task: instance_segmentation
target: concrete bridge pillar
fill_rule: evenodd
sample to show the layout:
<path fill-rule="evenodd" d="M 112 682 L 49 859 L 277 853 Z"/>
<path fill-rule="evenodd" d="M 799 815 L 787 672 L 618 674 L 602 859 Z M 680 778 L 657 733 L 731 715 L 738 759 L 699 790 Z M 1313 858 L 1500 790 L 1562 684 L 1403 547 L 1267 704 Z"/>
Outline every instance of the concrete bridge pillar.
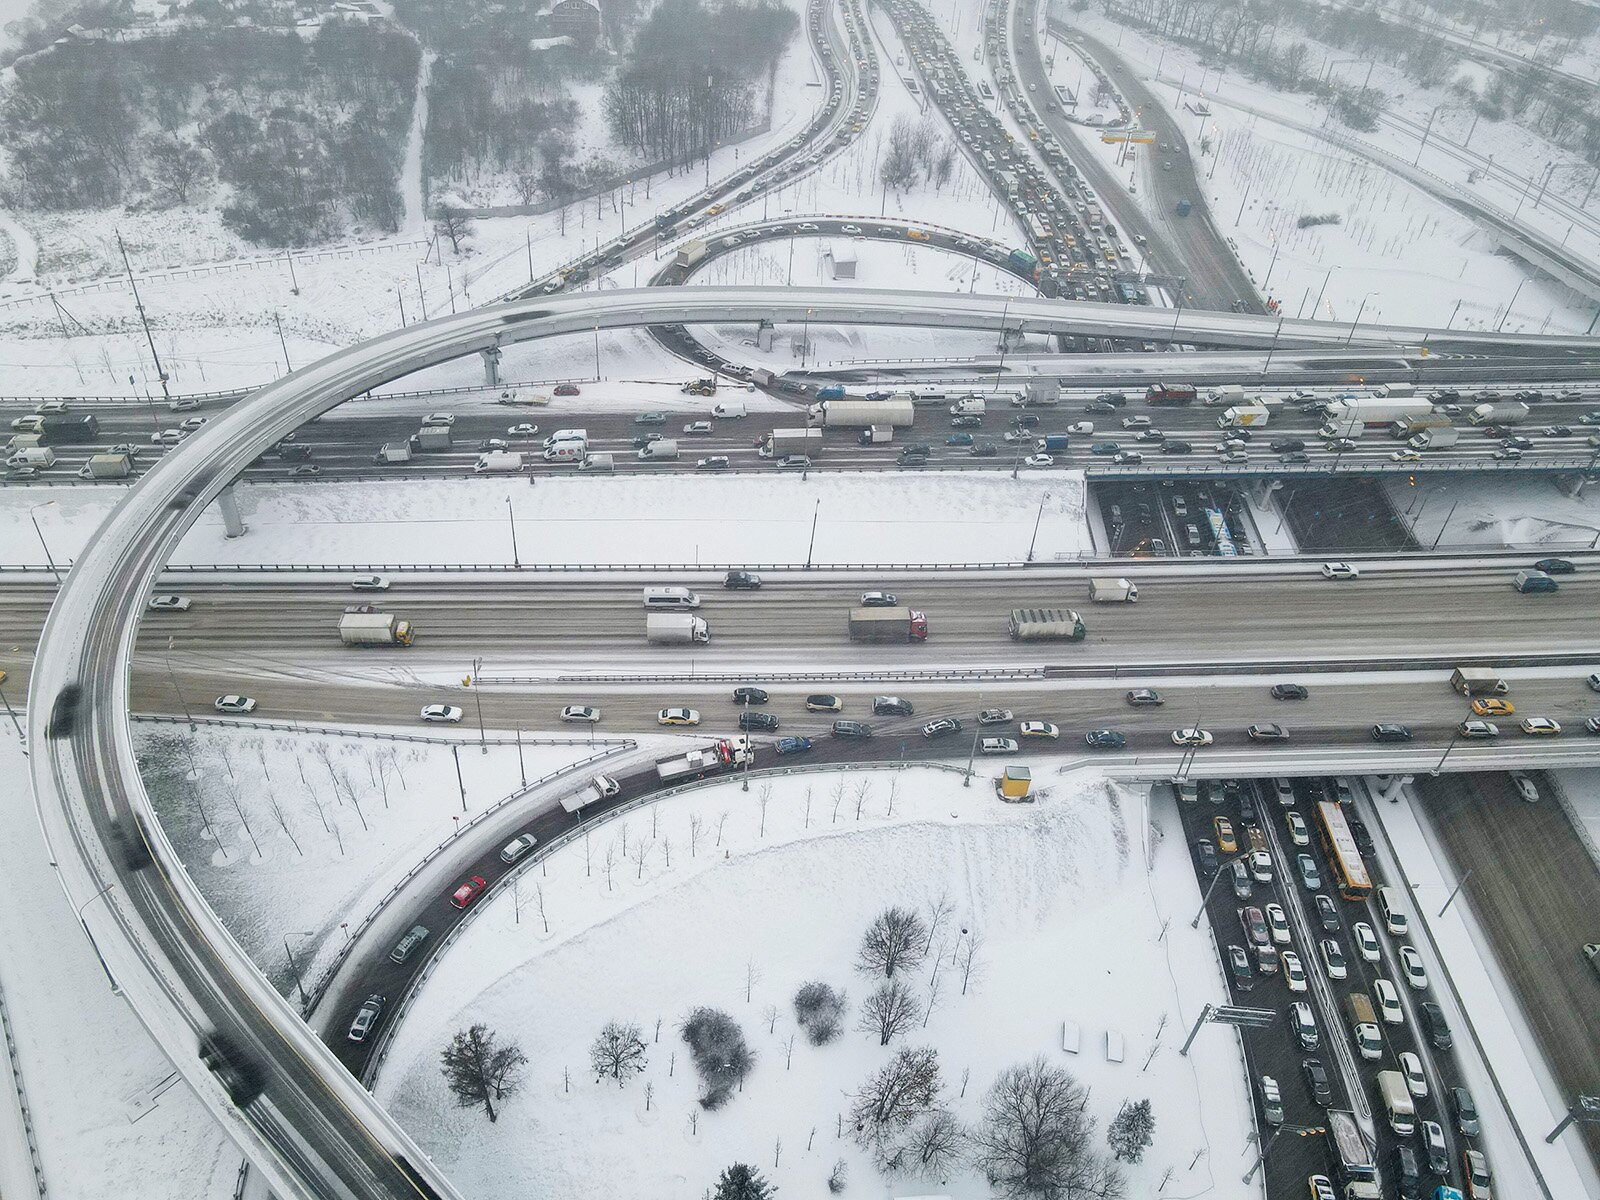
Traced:
<path fill-rule="evenodd" d="M 226 538 L 235 538 L 244 534 L 248 530 L 240 515 L 234 488 L 231 483 L 219 496 L 217 503 L 224 520 Z"/>
<path fill-rule="evenodd" d="M 502 350 L 496 345 L 483 350 L 479 352 L 484 364 L 485 386 L 499 386 L 500 380 L 498 368 Z"/>

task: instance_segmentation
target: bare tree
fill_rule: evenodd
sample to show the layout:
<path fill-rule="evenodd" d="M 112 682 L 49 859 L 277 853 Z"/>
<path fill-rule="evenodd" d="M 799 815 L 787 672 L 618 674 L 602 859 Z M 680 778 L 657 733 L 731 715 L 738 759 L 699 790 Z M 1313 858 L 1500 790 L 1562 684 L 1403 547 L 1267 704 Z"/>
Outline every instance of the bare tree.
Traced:
<path fill-rule="evenodd" d="M 760 812 L 758 836 L 764 837 L 767 812 L 772 793 L 772 784 L 769 782 L 762 785 L 758 793 L 758 803 Z"/>
<path fill-rule="evenodd" d="M 760 981 L 762 976 L 753 959 L 747 959 L 745 978 L 746 1003 L 750 1002 L 754 985 Z"/>
<path fill-rule="evenodd" d="M 928 984 L 927 1001 L 923 1017 L 922 1025 L 925 1029 L 929 1019 L 939 1004 L 942 996 L 944 985 L 940 972 L 941 962 L 936 959 Z"/>
<path fill-rule="evenodd" d="M 782 1044 L 785 1050 L 786 1060 L 786 1070 L 792 1068 L 792 1056 L 794 1047 L 796 1040 L 796 1035 L 791 1033 L 783 1040 Z"/>
<path fill-rule="evenodd" d="M 603 861 L 608 893 L 612 887 L 613 870 L 617 862 L 618 854 L 617 842 L 614 838 L 606 847 Z"/>
<path fill-rule="evenodd" d="M 515 1044 L 496 1045 L 496 1036 L 482 1024 L 477 1024 L 457 1033 L 441 1054 L 441 1066 L 449 1088 L 455 1096 L 460 1107 L 473 1107 L 482 1104 L 492 1123 L 499 1117 L 494 1103 L 513 1095 L 520 1086 L 521 1069 L 526 1065 L 526 1057 Z"/>
<path fill-rule="evenodd" d="M 812 1045 L 823 1045 L 832 1041 L 839 1035 L 846 1004 L 846 996 L 825 983 L 812 981 L 800 986 L 793 999 L 797 1020 Z"/>
<path fill-rule="evenodd" d="M 863 1148 L 874 1147 L 881 1152 L 913 1122 L 937 1107 L 942 1083 L 937 1051 L 931 1047 L 902 1047 L 893 1058 L 867 1079 L 852 1100 L 849 1119 L 855 1130 L 855 1139 Z"/>
<path fill-rule="evenodd" d="M 924 956 L 929 938 L 927 929 L 921 917 L 913 911 L 896 906 L 884 910 L 875 917 L 864 934 L 858 952 L 858 969 L 867 974 L 881 974 L 891 979 L 897 970 L 916 966 Z"/>
<path fill-rule="evenodd" d="M 647 1064 L 646 1049 L 639 1025 L 609 1021 L 602 1029 L 590 1047 L 591 1063 L 597 1082 L 609 1077 L 622 1085 L 630 1077 L 642 1071 Z"/>
<path fill-rule="evenodd" d="M 937 939 L 943 925 L 952 912 L 953 905 L 948 892 L 943 892 L 931 906 L 929 912 L 926 935 L 923 945 L 924 954 L 929 953 L 933 942 Z"/>
<path fill-rule="evenodd" d="M 779 1010 L 776 1005 L 768 1004 L 763 1011 L 763 1018 L 768 1024 L 770 1034 L 775 1033 L 775 1024 L 779 1014 Z"/>
<path fill-rule="evenodd" d="M 1096 1122 L 1087 1111 L 1087 1093 L 1068 1072 L 1039 1058 L 1005 1069 L 985 1096 L 983 1121 L 972 1133 L 976 1165 L 1002 1195 L 1021 1199 L 1066 1197 L 1115 1200 L 1124 1194 L 1121 1173 L 1090 1146 Z"/>
<path fill-rule="evenodd" d="M 535 907 L 541 919 L 545 933 L 549 933 L 550 929 L 542 891 L 542 884 L 536 884 L 534 898 Z"/>
<path fill-rule="evenodd" d="M 859 821 L 864 807 L 871 790 L 871 782 L 864 778 L 858 782 L 855 791 L 855 819 Z"/>
<path fill-rule="evenodd" d="M 644 868 L 653 848 L 653 843 L 640 838 L 636 843 L 630 855 L 637 867 L 636 880 L 641 880 Z"/>
<path fill-rule="evenodd" d="M 837 823 L 839 809 L 842 803 L 847 787 L 847 782 L 843 773 L 839 774 L 832 790 L 833 799 L 832 822 Z"/>
<path fill-rule="evenodd" d="M 269 787 L 268 792 L 268 807 L 272 815 L 299 854 L 303 856 L 304 852 L 294 834 L 285 811 Z"/>
<path fill-rule="evenodd" d="M 704 821 L 700 813 L 691 813 L 689 820 L 691 857 L 696 857 L 698 844 L 703 834 L 704 826 Z"/>
<path fill-rule="evenodd" d="M 899 1162 L 900 1168 L 928 1179 L 943 1179 L 961 1160 L 966 1150 L 968 1134 L 960 1122 L 948 1111 L 935 1110 L 915 1124 L 904 1137 Z"/>
<path fill-rule="evenodd" d="M 985 940 L 976 933 L 969 933 L 958 947 L 955 956 L 957 965 L 961 974 L 961 995 L 967 994 L 969 983 L 974 983 L 982 978 L 984 965 L 978 957 Z"/>
<path fill-rule="evenodd" d="M 922 1016 L 921 1005 L 912 992 L 899 979 L 882 984 L 864 1001 L 858 1027 L 865 1032 L 879 1035 L 881 1046 L 887 1046 L 894 1037 L 912 1027 Z"/>
<path fill-rule="evenodd" d="M 725 822 L 729 815 L 728 810 L 722 810 L 718 816 L 716 830 L 716 845 L 720 846 L 722 842 L 724 826 Z"/>
<path fill-rule="evenodd" d="M 473 235 L 474 227 L 470 208 L 462 198 L 452 195 L 441 199 L 435 206 L 433 214 L 435 236 L 444 238 L 450 242 L 453 253 L 459 256 L 463 246 Z"/>

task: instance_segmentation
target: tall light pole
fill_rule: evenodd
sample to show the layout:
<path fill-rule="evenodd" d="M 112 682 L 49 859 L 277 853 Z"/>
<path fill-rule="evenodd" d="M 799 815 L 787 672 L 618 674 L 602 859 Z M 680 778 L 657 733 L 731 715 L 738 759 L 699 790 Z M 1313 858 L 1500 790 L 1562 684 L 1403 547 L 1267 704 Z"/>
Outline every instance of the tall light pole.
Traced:
<path fill-rule="evenodd" d="M 314 936 L 312 932 L 296 932 L 285 934 L 283 939 L 287 958 L 293 975 L 303 1011 L 309 1002 L 303 984 L 303 979 L 298 965 L 293 955 L 289 941 L 290 937 L 301 938 Z"/>
<path fill-rule="evenodd" d="M 1524 277 L 1518 284 L 1511 299 L 1508 303 L 1497 326 L 1496 332 L 1503 330 L 1504 325 L 1510 314 L 1511 310 L 1523 287 L 1527 281 L 1527 277 Z"/>
<path fill-rule="evenodd" d="M 471 677 L 480 736 L 480 745 L 482 753 L 487 754 L 486 739 L 481 701 L 481 682 L 480 675 L 482 659 L 480 657 L 473 660 Z"/>
<path fill-rule="evenodd" d="M 1345 345 L 1349 346 L 1353 338 L 1355 330 L 1359 323 L 1360 317 L 1363 315 L 1366 302 L 1377 292 L 1371 291 L 1363 296 L 1354 321 L 1347 336 Z"/>
<path fill-rule="evenodd" d="M 1042 518 L 1043 507 L 1052 495 L 1046 491 L 1041 498 L 1030 544 L 1027 554 L 1026 561 L 1031 563 L 1034 559 L 1034 554 L 1038 532 Z"/>
<path fill-rule="evenodd" d="M 1233 856 L 1219 861 L 1217 870 L 1210 883 L 1204 892 L 1201 905 L 1191 922 L 1191 929 L 1197 928 L 1200 918 L 1205 912 L 1213 891 L 1225 872 L 1224 869 L 1237 861 L 1241 861 L 1249 855 L 1250 851 L 1244 850 Z"/>
<path fill-rule="evenodd" d="M 169 636 L 165 658 L 169 679 L 173 687 L 191 730 L 195 728 L 193 715 L 189 709 L 187 702 L 177 682 L 171 661 L 171 653 L 174 647 L 175 637 Z"/>
<path fill-rule="evenodd" d="M 812 567 L 814 545 L 818 521 L 820 513 L 820 496 L 815 503 L 813 519 L 808 547 L 807 559 L 805 564 L 806 570 Z"/>
<path fill-rule="evenodd" d="M 3 686 L 4 672 L 0 672 L 0 704 L 4 705 L 6 711 L 16 730 L 21 745 L 26 746 L 26 738 L 17 715 L 4 692 Z"/>
<path fill-rule="evenodd" d="M 48 565 L 58 585 L 61 581 L 61 574 L 54 560 L 36 517 L 36 512 L 39 508 L 56 505 L 56 501 L 52 500 L 32 505 L 29 510 L 30 520 L 34 528 Z"/>
<path fill-rule="evenodd" d="M 511 541 L 513 550 L 514 568 L 520 568 L 520 559 L 518 549 L 513 504 L 509 493 L 506 499 L 510 529 Z"/>

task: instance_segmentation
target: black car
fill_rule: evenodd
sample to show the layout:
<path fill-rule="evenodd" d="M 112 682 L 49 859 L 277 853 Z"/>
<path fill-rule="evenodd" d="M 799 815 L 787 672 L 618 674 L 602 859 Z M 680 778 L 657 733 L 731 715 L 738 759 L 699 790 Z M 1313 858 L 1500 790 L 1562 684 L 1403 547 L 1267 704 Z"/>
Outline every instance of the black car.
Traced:
<path fill-rule="evenodd" d="M 1258 742 L 1270 742 L 1287 741 L 1290 737 L 1288 730 L 1280 724 L 1274 723 L 1258 723 L 1248 727 L 1246 732 L 1250 740 Z"/>
<path fill-rule="evenodd" d="M 724 581 L 724 588 L 732 590 L 754 590 L 761 588 L 761 580 L 759 576 L 751 572 L 739 570 L 734 570 L 726 573 Z"/>
<path fill-rule="evenodd" d="M 1398 1185 L 1398 1193 L 1402 1200 L 1420 1200 L 1421 1192 L 1421 1166 L 1414 1147 L 1402 1143 L 1397 1147 L 1396 1164 L 1396 1174 Z"/>
<path fill-rule="evenodd" d="M 1089 731 L 1085 736 L 1085 741 L 1088 746 L 1094 748 L 1123 749 L 1126 745 L 1126 739 L 1124 735 L 1114 730 L 1106 729 Z"/>
<path fill-rule="evenodd" d="M 910 716 L 914 714 L 914 707 L 911 702 L 902 698 L 889 696 L 874 697 L 872 709 L 874 715 L 885 716 Z"/>
<path fill-rule="evenodd" d="M 983 416 L 974 414 L 963 414 L 952 417 L 950 424 L 952 428 L 960 429 L 981 427 L 983 423 Z"/>
<path fill-rule="evenodd" d="M 1368 827 L 1358 818 L 1350 817 L 1347 822 L 1350 832 L 1360 854 L 1369 859 L 1375 856 L 1375 846 Z"/>
<path fill-rule="evenodd" d="M 1301 451 L 1297 451 L 1284 454 L 1280 456 L 1280 461 L 1286 465 L 1305 465 L 1311 462 L 1309 455 Z"/>
<path fill-rule="evenodd" d="M 1308 689 L 1303 685 L 1292 683 L 1281 683 L 1272 686 L 1270 695 L 1276 700 L 1306 700 L 1309 695 Z"/>
<path fill-rule="evenodd" d="M 1302 451 L 1307 447 L 1303 439 L 1292 437 L 1280 437 L 1272 440 L 1269 444 L 1270 448 L 1273 452 L 1281 454 Z"/>
<path fill-rule="evenodd" d="M 1377 723 L 1370 728 L 1370 735 L 1373 740 L 1379 742 L 1407 742 L 1413 739 L 1413 733 L 1407 726 L 1397 723 Z"/>
<path fill-rule="evenodd" d="M 1251 991 L 1253 987 L 1254 972 L 1249 957 L 1244 948 L 1236 944 L 1229 944 L 1227 952 L 1230 972 L 1236 991 Z"/>
<path fill-rule="evenodd" d="M 1193 445 L 1186 441 L 1169 438 L 1162 443 L 1159 449 L 1162 454 L 1177 455 L 1190 454 L 1194 452 Z"/>
<path fill-rule="evenodd" d="M 1253 787 L 1246 787 L 1240 790 L 1239 802 L 1240 808 L 1240 817 L 1242 822 L 1256 823 L 1257 819 L 1257 812 L 1255 803 Z"/>
<path fill-rule="evenodd" d="M 1314 897 L 1314 903 L 1321 926 L 1324 932 L 1333 933 L 1338 931 L 1341 927 L 1341 921 L 1337 908 L 1331 897 L 1324 893 L 1318 892 Z"/>
<path fill-rule="evenodd" d="M 1019 429 L 1037 428 L 1040 423 L 1039 416 L 1032 414 L 1025 414 L 1014 416 L 1012 422 L 1013 426 Z"/>
<path fill-rule="evenodd" d="M 1431 1044 L 1437 1049 L 1450 1049 L 1453 1044 L 1453 1038 L 1442 1009 L 1438 1002 L 1426 1001 L 1419 1005 L 1423 1026 Z"/>
<path fill-rule="evenodd" d="M 750 731 L 769 731 L 776 730 L 779 726 L 779 720 L 777 716 L 769 712 L 757 711 L 742 711 L 739 716 L 738 726 L 741 730 Z"/>
<path fill-rule="evenodd" d="M 1573 574 L 1576 569 L 1574 564 L 1568 560 L 1557 558 L 1545 558 L 1533 563 L 1535 569 L 1551 575 L 1562 574 Z"/>
<path fill-rule="evenodd" d="M 1213 843 L 1208 839 L 1202 839 L 1196 841 L 1196 854 L 1203 872 L 1207 876 L 1214 875 L 1217 871 L 1219 859 Z"/>
<path fill-rule="evenodd" d="M 1127 398 L 1123 393 L 1117 392 L 1109 392 L 1100 394 L 1097 398 L 1097 401 L 1108 404 L 1114 408 L 1119 408 L 1127 405 Z"/>
<path fill-rule="evenodd" d="M 833 737 L 867 738 L 872 736 L 872 731 L 870 726 L 862 722 L 850 720 L 837 720 L 832 723 L 831 732 Z"/>
<path fill-rule="evenodd" d="M 750 686 L 743 686 L 734 689 L 732 693 L 733 702 L 740 704 L 766 704 L 769 699 L 768 693 L 761 688 Z"/>
<path fill-rule="evenodd" d="M 1477 1137 L 1481 1131 L 1479 1116 L 1474 1101 L 1468 1089 L 1461 1086 L 1449 1088 L 1450 1098 L 1450 1106 L 1453 1113 L 1458 1131 L 1464 1136 Z"/>
<path fill-rule="evenodd" d="M 1327 1072 L 1321 1060 L 1316 1058 L 1305 1058 L 1302 1063 L 1308 1089 L 1314 1102 L 1325 1107 L 1331 1103 L 1332 1095 Z"/>
<path fill-rule="evenodd" d="M 997 455 L 998 449 L 994 443 L 990 442 L 977 442 L 970 448 L 969 453 L 974 456 L 983 457 L 992 457 Z"/>

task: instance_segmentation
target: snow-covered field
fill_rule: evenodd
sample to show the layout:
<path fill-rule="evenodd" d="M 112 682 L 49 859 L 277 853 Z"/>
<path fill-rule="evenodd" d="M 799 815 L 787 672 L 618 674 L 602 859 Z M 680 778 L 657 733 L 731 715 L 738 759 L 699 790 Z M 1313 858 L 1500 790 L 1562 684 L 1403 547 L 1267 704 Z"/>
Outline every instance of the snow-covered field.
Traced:
<path fill-rule="evenodd" d="M 0 978 L 50 1196 L 71 1197 L 139 1196 L 157 1200 L 218 1200 L 231 1195 L 241 1156 L 183 1083 L 172 1079 L 173 1067 L 152 1042 L 124 1000 L 113 994 L 99 961 L 57 879 L 26 784 L 27 765 L 10 722 L 0 719 L 0 775 L 12 782 L 0 811 L 0 870 L 5 878 L 5 919 L 0 922 Z M 7 1137 L 13 1121 L 0 1115 L 0 1188 L 8 1197 L 33 1195 L 28 1157 Z M 8 1081 L 0 1112 L 14 1107 Z"/>
<path fill-rule="evenodd" d="M 514 508 L 520 562 L 558 564 L 845 564 L 879 562 L 933 564 L 1022 561 L 1041 511 L 1035 558 L 1078 557 L 1090 552 L 1081 473 L 999 472 L 913 475 L 816 471 L 807 476 L 773 469 L 769 475 L 543 476 L 530 488 L 525 478 L 241 486 L 237 491 L 248 534 L 226 539 L 219 514 L 209 509 L 181 545 L 174 562 L 197 564 L 512 564 L 507 497 Z M 44 553 L 30 520 L 31 512 L 58 564 L 76 555 L 118 496 L 115 489 L 6 489 L 17 502 L 0 506 L 0 562 L 44 565 Z"/>
<path fill-rule="evenodd" d="M 1600 493 L 1591 488 L 1578 498 L 1569 496 L 1548 479 L 1516 479 L 1491 475 L 1472 475 L 1441 478 L 1420 475 L 1414 488 L 1398 477 L 1384 480 L 1395 510 L 1422 546 L 1449 547 L 1492 546 L 1575 550 L 1592 546 L 1600 536 Z"/>
<path fill-rule="evenodd" d="M 1147 826 L 1145 794 L 1109 785 L 1092 772 L 1044 779 L 1049 791 L 1038 806 L 1008 807 L 996 801 L 986 778 L 963 790 L 958 773 L 913 771 L 800 775 L 741 791 L 734 782 L 696 790 L 596 827 L 523 876 L 519 922 L 509 891 L 485 905 L 423 989 L 400 1027 L 375 1091 L 466 1194 L 697 1196 L 730 1161 L 755 1163 L 789 1196 L 819 1196 L 836 1160 L 846 1160 L 852 1196 L 934 1191 L 963 1200 L 991 1195 L 989 1186 L 965 1167 L 922 1188 L 903 1175 L 888 1188 L 840 1124 L 856 1088 L 901 1045 L 933 1045 L 941 1058 L 945 1103 L 962 1122 L 975 1121 L 988 1085 L 1004 1067 L 1042 1055 L 1086 1084 L 1100 1132 L 1125 1100 L 1152 1099 L 1155 1145 L 1129 1174 L 1129 1195 L 1152 1195 L 1169 1169 L 1165 1195 L 1243 1197 L 1251 1118 L 1234 1035 L 1220 1026 L 1203 1030 L 1187 1060 L 1175 1053 L 1202 1003 L 1224 999 L 1210 935 L 1181 919 L 1199 897 L 1170 798 L 1156 803 Z M 951 909 L 937 932 L 938 994 L 927 1019 L 886 1049 L 856 1027 L 858 1002 L 875 985 L 852 969 L 857 942 L 874 913 L 893 903 L 926 911 L 944 895 Z M 528 1055 L 526 1082 L 495 1123 L 454 1103 L 440 1078 L 438 1052 L 456 1031 L 480 1021 Z M 749 1078 L 722 1111 L 704 1112 L 678 1022 L 696 1005 L 724 1008 L 740 1025 L 757 1058 Z M 588 1045 L 608 1019 L 638 1023 L 648 1044 L 648 1068 L 623 1089 L 589 1075 Z M 841 1039 L 818 1049 L 799 1036 L 790 997 L 809 979 L 846 989 L 851 1000 Z M 908 977 L 921 1002 L 929 997 L 932 961 Z M 1077 1053 L 1063 1051 L 1064 1021 L 1082 1033 Z M 1125 1041 L 1124 1061 L 1107 1061 L 1107 1034 Z M 976 964 L 963 994 L 963 948 L 971 946 Z"/>

